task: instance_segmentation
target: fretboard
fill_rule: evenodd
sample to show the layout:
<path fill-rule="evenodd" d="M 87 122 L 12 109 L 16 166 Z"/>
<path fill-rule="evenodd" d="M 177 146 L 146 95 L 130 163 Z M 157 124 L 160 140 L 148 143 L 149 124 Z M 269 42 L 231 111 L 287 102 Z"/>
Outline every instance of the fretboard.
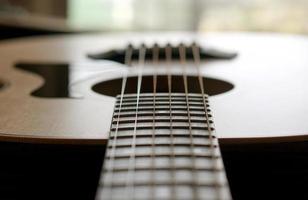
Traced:
<path fill-rule="evenodd" d="M 117 97 L 104 164 L 96 198 L 98 200 L 122 200 L 132 199 L 172 200 L 231 199 L 230 193 L 219 148 L 218 141 L 216 137 L 207 97 L 200 94 L 178 94 L 159 93 L 154 96 L 150 94 L 141 94 L 138 98 L 134 93 Z"/>

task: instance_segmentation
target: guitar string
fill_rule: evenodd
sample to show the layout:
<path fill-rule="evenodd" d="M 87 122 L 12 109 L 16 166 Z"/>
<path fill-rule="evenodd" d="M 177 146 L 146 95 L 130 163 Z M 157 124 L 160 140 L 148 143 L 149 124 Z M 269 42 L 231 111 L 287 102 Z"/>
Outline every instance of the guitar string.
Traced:
<path fill-rule="evenodd" d="M 189 97 L 188 92 L 189 94 L 188 88 L 188 84 L 186 68 L 186 48 L 182 42 L 179 46 L 180 63 L 181 63 L 183 75 L 183 79 L 185 94 L 187 110 L 187 113 L 189 128 L 190 143 L 191 149 L 190 147 L 191 152 L 191 156 L 193 161 L 192 164 L 193 165 L 192 169 L 193 169 L 192 173 L 192 177 L 194 181 L 194 183 L 192 187 L 193 193 L 193 199 L 197 200 L 196 199 L 198 198 L 196 185 L 197 187 L 196 180 L 197 176 L 196 175 L 196 161 L 195 156 L 193 139 L 192 130 L 191 119 L 189 101 Z"/>
<path fill-rule="evenodd" d="M 155 179 L 155 169 L 154 171 L 155 165 L 155 135 L 156 115 L 156 101 L 157 83 L 157 69 L 156 67 L 158 63 L 159 57 L 159 48 L 158 44 L 154 44 L 154 46 L 152 50 L 153 55 L 152 60 L 153 66 L 154 64 L 153 83 L 153 121 L 152 138 L 152 142 L 151 146 L 152 146 L 151 162 L 152 167 L 151 178 L 151 194 L 152 200 L 156 199 L 155 198 L 155 192 L 154 188 L 155 184 L 154 177 Z"/>
<path fill-rule="evenodd" d="M 121 112 L 123 99 L 127 82 L 127 73 L 123 74 L 121 90 L 120 99 L 118 113 L 116 126 L 115 129 L 113 136 L 112 148 L 111 151 L 109 159 L 109 165 L 107 168 L 106 174 L 110 174 L 110 179 L 112 182 L 113 178 L 113 172 L 114 164 L 115 150 L 117 141 L 117 137 L 119 124 Z M 125 54 L 125 60 L 124 62 L 126 66 L 131 66 L 132 58 L 133 48 L 131 44 L 129 44 L 126 49 Z M 110 195 L 108 199 L 113 199 L 111 190 L 110 192 L 109 190 L 109 195 Z"/>
<path fill-rule="evenodd" d="M 199 84 L 203 98 L 203 102 L 206 115 L 208 130 L 210 135 L 211 147 L 214 148 L 212 133 L 210 126 L 206 104 L 206 101 L 204 93 L 204 84 L 201 76 L 200 69 L 199 64 L 200 66 L 200 61 L 199 48 L 193 43 L 193 56 L 196 67 L 197 67 Z M 112 147 L 111 155 L 109 159 L 111 162 L 111 166 L 113 165 L 113 161 L 115 154 L 115 148 L 117 137 L 118 128 L 120 119 L 122 103 L 126 85 L 127 79 L 127 75 L 124 75 L 122 81 L 122 86 L 119 107 L 118 112 L 118 116 Z M 131 65 L 132 53 L 132 46 L 129 45 L 126 51 L 125 58 L 125 63 L 128 67 Z M 142 75 L 142 71 L 140 69 L 138 77 L 138 86 L 136 116 L 138 118 L 137 114 L 140 91 Z M 153 90 L 155 95 L 153 100 L 154 110 L 155 111 L 155 100 L 156 92 L 157 78 L 157 74 L 154 74 L 153 79 Z M 168 73 L 168 85 L 169 99 L 170 107 L 171 108 L 171 75 L 172 74 Z M 186 97 L 188 101 L 188 97 L 187 80 L 186 69 L 183 77 Z M 166 49 L 166 56 L 167 62 L 171 60 L 170 51 L 168 47 Z M 141 59 L 141 51 L 140 49 L 139 58 L 139 67 L 144 65 L 144 59 L 145 58 Z M 172 110 L 170 109 L 170 121 L 171 125 L 170 127 L 172 132 Z M 185 55 L 185 48 L 183 53 L 182 51 L 182 58 L 184 57 L 181 62 L 186 60 Z M 112 177 L 113 171 L 113 166 L 109 169 Z M 154 115 L 153 119 L 155 124 L 155 113 L 154 111 Z M 136 117 L 135 124 L 136 128 L 137 119 Z M 190 124 L 190 116 L 188 116 L 189 122 Z M 155 137 L 155 134 L 152 135 Z M 173 138 L 172 140 L 171 142 L 173 142 Z M 171 132 L 171 138 L 172 134 Z M 145 51 L 144 54 L 145 56 Z M 154 62 L 154 57 L 153 60 Z"/>
<path fill-rule="evenodd" d="M 173 200 L 176 198 L 175 195 L 175 187 L 176 183 L 175 176 L 175 167 L 174 160 L 175 162 L 174 147 L 174 142 L 173 127 L 173 123 L 172 104 L 172 79 L 171 70 L 172 52 L 172 48 L 171 44 L 167 44 L 165 51 L 166 60 L 167 72 L 168 91 L 169 99 L 169 113 L 170 127 L 169 132 L 170 130 L 170 148 L 171 156 L 170 160 L 171 168 L 171 181 L 172 185 L 171 190 L 171 199 Z"/>
<path fill-rule="evenodd" d="M 215 175 L 216 173 L 216 182 L 215 186 L 218 198 L 221 199 L 222 197 L 221 191 L 219 190 L 218 181 L 218 176 L 217 172 L 218 168 L 218 161 L 215 157 L 215 145 L 213 140 L 214 138 L 211 128 L 207 106 L 206 99 L 205 100 L 204 84 L 203 79 L 201 74 L 200 63 L 200 52 L 199 48 L 196 44 L 195 41 L 192 45 L 193 57 L 194 61 L 194 65 L 196 66 L 198 77 L 199 84 L 203 100 L 203 104 L 205 113 L 206 120 L 206 124 L 208 128 L 209 135 L 210 141 L 210 151 L 212 156 L 213 166 L 212 165 Z"/>
<path fill-rule="evenodd" d="M 126 184 L 126 193 L 125 191 L 126 196 L 130 199 L 134 199 L 134 184 L 135 164 L 135 152 L 136 140 L 137 128 L 138 118 L 139 102 L 141 89 L 142 77 L 142 73 L 145 62 L 146 48 L 144 44 L 142 44 L 139 50 L 138 70 L 137 90 L 136 108 L 135 113 L 136 111 L 135 118 L 134 129 L 131 147 L 131 151 L 129 161 L 129 167 L 127 175 Z"/>

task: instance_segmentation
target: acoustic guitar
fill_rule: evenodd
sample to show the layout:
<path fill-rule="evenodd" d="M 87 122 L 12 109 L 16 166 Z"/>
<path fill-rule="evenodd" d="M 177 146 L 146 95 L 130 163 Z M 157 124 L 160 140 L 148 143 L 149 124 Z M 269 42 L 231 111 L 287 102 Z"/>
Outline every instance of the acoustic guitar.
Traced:
<path fill-rule="evenodd" d="M 290 143 L 305 142 L 307 138 L 308 122 L 307 108 L 308 96 L 308 62 L 307 57 L 308 39 L 302 36 L 294 36 L 271 34 L 255 34 L 233 33 L 225 34 L 163 33 L 149 34 L 102 34 L 28 38 L 2 42 L 0 46 L 0 88 L 0 141 L 36 144 L 105 145 L 105 156 L 95 195 L 96 200 L 146 199 L 161 200 L 231 199 L 242 196 L 232 189 L 232 175 L 225 164 L 220 148 L 239 149 L 244 152 L 243 146 L 275 147 L 280 143 Z M 251 194 L 251 199 L 265 195 Z"/>

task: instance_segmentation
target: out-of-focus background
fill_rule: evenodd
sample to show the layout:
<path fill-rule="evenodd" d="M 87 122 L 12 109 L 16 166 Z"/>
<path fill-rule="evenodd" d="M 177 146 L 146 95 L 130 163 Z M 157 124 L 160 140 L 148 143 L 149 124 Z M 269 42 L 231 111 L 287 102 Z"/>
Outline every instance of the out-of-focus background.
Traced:
<path fill-rule="evenodd" d="M 38 31 L 64 32 L 97 31 L 141 31 L 164 30 L 187 30 L 210 31 L 254 31 L 283 32 L 304 34 L 308 33 L 308 0 L 200 0 L 0 0 L 0 25 L 11 28 L 18 28 L 22 27 L 23 29 L 34 28 Z M 2 37 L 4 37 L 4 32 L 1 33 Z"/>

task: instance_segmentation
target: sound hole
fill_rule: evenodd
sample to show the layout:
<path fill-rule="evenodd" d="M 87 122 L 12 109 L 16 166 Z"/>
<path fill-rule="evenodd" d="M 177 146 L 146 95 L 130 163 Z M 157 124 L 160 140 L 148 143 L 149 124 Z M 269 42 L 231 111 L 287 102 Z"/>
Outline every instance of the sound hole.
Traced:
<path fill-rule="evenodd" d="M 72 72 L 72 69 L 71 69 L 69 64 L 59 63 L 60 64 L 48 63 L 19 63 L 15 65 L 17 68 L 37 74 L 43 77 L 44 79 L 44 83 L 43 85 L 32 92 L 31 95 L 39 97 L 54 98 L 64 98 L 62 97 L 70 98 L 75 97 L 71 94 L 70 89 L 70 84 L 72 81 L 70 80 Z"/>
<path fill-rule="evenodd" d="M 221 80 L 205 77 L 203 79 L 205 93 L 211 96 L 221 94 L 229 91 L 233 89 L 234 85 L 228 82 Z M 115 96 L 121 93 L 122 79 L 114 79 L 107 81 L 101 82 L 93 86 L 92 88 L 95 92 L 109 96 Z M 185 91 L 184 89 L 183 76 L 172 76 L 172 93 L 184 93 Z M 199 85 L 198 77 L 194 76 L 188 76 L 188 93 L 202 93 Z M 142 79 L 141 93 L 153 93 L 153 76 L 144 76 Z M 162 75 L 157 77 L 157 93 L 168 93 L 168 79 L 166 75 Z M 129 77 L 127 81 L 125 93 L 137 93 L 137 77 Z"/>

